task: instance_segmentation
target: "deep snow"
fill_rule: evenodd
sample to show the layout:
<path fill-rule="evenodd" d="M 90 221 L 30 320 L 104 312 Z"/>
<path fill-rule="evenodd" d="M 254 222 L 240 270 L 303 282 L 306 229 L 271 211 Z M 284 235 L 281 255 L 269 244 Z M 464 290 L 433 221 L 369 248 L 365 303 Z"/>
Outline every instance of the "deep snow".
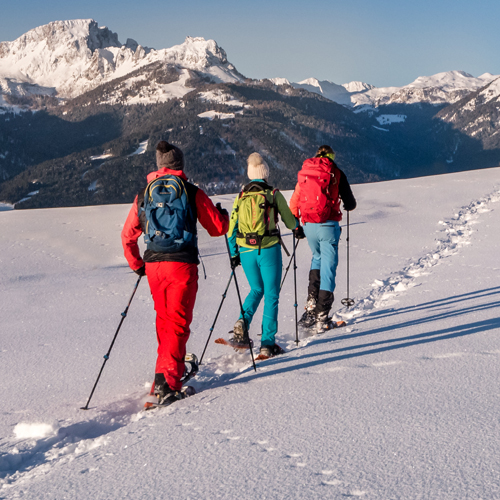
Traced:
<path fill-rule="evenodd" d="M 303 336 L 297 349 L 294 343 L 293 274 L 287 276 L 280 304 L 279 340 L 288 354 L 260 364 L 254 374 L 248 353 L 239 354 L 210 342 L 200 375 L 193 383 L 200 393 L 167 409 L 145 413 L 140 411 L 153 375 L 155 355 L 154 310 L 146 282 L 140 285 L 87 413 L 82 410 L 137 278 L 125 265 L 119 237 L 129 206 L 111 206 L 0 212 L 1 242 L 0 375 L 0 498 L 73 499 L 171 498 L 286 499 L 359 497 L 369 499 L 500 499 L 499 449 L 500 265 L 498 258 L 500 210 L 500 168 L 431 177 L 352 186 L 359 206 L 350 216 L 350 294 L 357 302 L 349 312 L 339 305 L 346 293 L 346 254 L 345 225 L 341 243 L 335 306 L 349 327 L 320 336 Z M 201 230 L 200 247 L 208 277 L 204 281 L 202 269 L 189 350 L 201 354 L 230 273 L 223 238 L 213 239 Z M 232 287 L 212 337 L 225 336 L 237 317 L 237 300 Z M 298 284 L 300 309 L 305 299 L 310 250 L 303 241 L 298 245 Z M 256 316 L 250 332 L 257 344 L 260 318 Z M 229 209 L 234 196 L 216 197 Z M 247 289 L 241 267 L 238 280 Z"/>

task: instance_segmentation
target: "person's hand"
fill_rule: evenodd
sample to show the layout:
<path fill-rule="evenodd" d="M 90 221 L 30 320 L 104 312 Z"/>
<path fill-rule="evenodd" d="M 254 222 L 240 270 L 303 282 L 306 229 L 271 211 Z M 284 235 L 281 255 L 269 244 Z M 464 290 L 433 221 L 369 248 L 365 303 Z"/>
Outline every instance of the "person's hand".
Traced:
<path fill-rule="evenodd" d="M 145 268 L 145 264 L 143 264 L 143 266 L 138 269 L 133 270 L 137 275 L 142 277 L 146 275 Z"/>
<path fill-rule="evenodd" d="M 229 216 L 229 214 L 227 210 L 222 207 L 220 202 L 216 204 L 216 207 L 217 209 L 222 215 Z"/>
<path fill-rule="evenodd" d="M 239 253 L 238 255 L 234 256 L 232 256 L 230 261 L 232 270 L 233 270 L 240 265 L 241 265 L 241 261 Z"/>
<path fill-rule="evenodd" d="M 296 229 L 293 230 L 293 232 L 295 236 L 298 240 L 303 239 L 307 236 L 305 234 L 303 228 L 303 227 L 299 225 Z"/>

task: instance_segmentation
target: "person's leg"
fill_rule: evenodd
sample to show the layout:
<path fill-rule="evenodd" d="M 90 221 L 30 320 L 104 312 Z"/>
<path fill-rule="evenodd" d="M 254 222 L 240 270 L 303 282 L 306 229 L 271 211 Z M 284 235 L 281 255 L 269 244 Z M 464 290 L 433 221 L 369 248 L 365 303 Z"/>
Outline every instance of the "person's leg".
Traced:
<path fill-rule="evenodd" d="M 321 255 L 321 279 L 316 308 L 316 328 L 318 332 L 323 331 L 325 328 L 329 313 L 333 304 L 334 296 L 336 273 L 338 262 L 338 243 L 340 236 L 340 225 L 336 222 L 331 222 L 322 225 L 319 236 Z"/>
<path fill-rule="evenodd" d="M 244 272 L 251 289 L 243 304 L 243 309 L 247 326 L 249 328 L 255 313 L 264 294 L 264 286 L 257 259 L 258 259 L 258 250 L 243 250 L 240 254 L 241 262 Z M 241 311 L 238 319 L 242 319 Z"/>
<path fill-rule="evenodd" d="M 258 260 L 261 274 L 264 286 L 264 306 L 262 322 L 262 331 L 261 346 L 273 346 L 275 343 L 275 337 L 278 327 L 278 313 L 280 286 L 282 270 L 282 259 L 281 246 L 277 244 L 271 247 L 261 250 L 261 254 Z"/>
<path fill-rule="evenodd" d="M 321 225 L 321 227 L 318 232 L 318 236 L 321 259 L 320 274 L 320 290 L 328 291 L 333 293 L 335 289 L 336 274 L 338 263 L 338 244 L 340 237 L 340 226 L 338 222 L 329 222 L 331 223 Z"/>
<path fill-rule="evenodd" d="M 314 312 L 320 287 L 321 252 L 320 241 L 320 224 L 308 223 L 304 223 L 304 231 L 306 235 L 307 241 L 312 253 L 312 257 L 311 266 L 309 274 L 308 295 L 306 305 L 306 312 Z"/>
<path fill-rule="evenodd" d="M 190 328 L 198 285 L 198 270 L 196 264 L 191 264 L 172 262 L 161 262 L 157 263 L 148 263 L 146 270 L 157 314 L 157 327 L 158 353 L 155 378 L 161 379 L 161 373 L 171 390 L 180 390 L 181 386 L 180 380 L 184 373 L 185 364 L 186 344 L 190 334 Z"/>

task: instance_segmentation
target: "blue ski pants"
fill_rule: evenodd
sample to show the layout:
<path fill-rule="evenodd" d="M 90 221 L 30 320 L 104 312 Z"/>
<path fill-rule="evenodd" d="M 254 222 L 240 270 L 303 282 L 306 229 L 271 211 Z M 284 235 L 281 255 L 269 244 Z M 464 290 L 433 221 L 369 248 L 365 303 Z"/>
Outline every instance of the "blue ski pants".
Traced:
<path fill-rule="evenodd" d="M 320 290 L 333 292 L 335 288 L 335 282 L 338 263 L 338 243 L 340 238 L 341 230 L 339 222 L 333 221 L 328 221 L 324 223 L 305 223 L 303 226 L 308 243 L 313 255 L 311 265 L 311 270 L 320 270 Z"/>
<path fill-rule="evenodd" d="M 278 309 L 281 277 L 282 271 L 282 261 L 281 246 L 278 244 L 268 248 L 262 248 L 259 256 L 259 251 L 251 249 L 241 248 L 240 253 L 241 263 L 251 289 L 243 304 L 243 308 L 247 324 L 249 327 L 262 298 L 264 297 L 264 306 L 262 322 L 262 332 L 261 345 L 271 346 L 275 344 L 275 336 L 277 332 L 278 324 Z"/>

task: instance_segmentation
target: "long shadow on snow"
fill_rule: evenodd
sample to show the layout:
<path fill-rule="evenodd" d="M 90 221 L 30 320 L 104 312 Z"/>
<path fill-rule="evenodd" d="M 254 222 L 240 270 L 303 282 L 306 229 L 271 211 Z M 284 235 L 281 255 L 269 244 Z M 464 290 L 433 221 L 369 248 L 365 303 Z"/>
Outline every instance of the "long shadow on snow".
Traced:
<path fill-rule="evenodd" d="M 423 303 L 419 305 L 406 307 L 397 309 L 385 309 L 370 313 L 367 314 L 360 318 L 357 324 L 362 324 L 377 319 L 394 316 L 411 312 L 421 311 L 434 308 L 448 306 L 467 300 L 477 299 L 499 294 L 500 294 L 500 286 L 499 286 L 458 295 Z M 470 306 L 467 311 L 471 310 Z"/>
<path fill-rule="evenodd" d="M 417 345 L 446 340 L 465 336 L 500 328 L 500 318 L 496 318 L 487 320 L 443 329 L 432 332 L 428 332 L 411 336 L 384 340 L 320 352 L 302 355 L 300 359 L 314 358 L 332 355 L 334 356 L 324 358 L 293 365 L 255 374 L 249 374 L 249 376 L 229 381 L 225 385 L 244 383 L 251 379 L 260 378 L 313 367 L 342 360 L 356 358 L 382 352 L 411 347 Z M 278 365 L 292 360 L 289 358 L 281 357 L 270 360 L 269 365 Z M 317 344 L 330 342 L 334 339 L 321 339 Z M 339 354 L 346 351 L 357 351 L 347 354 Z M 372 331 L 365 334 L 367 335 L 375 332 Z M 360 349 L 366 349 L 359 353 Z M 385 331 L 388 329 L 380 329 Z M 337 336 L 334 340 L 338 340 Z"/>

